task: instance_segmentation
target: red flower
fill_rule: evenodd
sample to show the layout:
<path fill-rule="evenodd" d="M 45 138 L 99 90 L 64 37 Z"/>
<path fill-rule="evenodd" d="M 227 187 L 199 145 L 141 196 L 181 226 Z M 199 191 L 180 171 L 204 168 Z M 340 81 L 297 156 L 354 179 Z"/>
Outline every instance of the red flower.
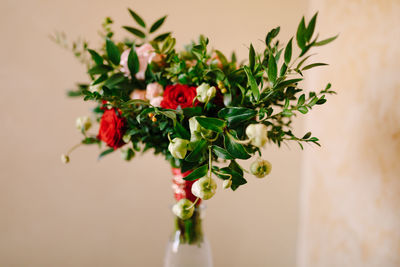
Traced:
<path fill-rule="evenodd" d="M 117 115 L 117 110 L 113 108 L 114 109 L 109 109 L 105 110 L 101 119 L 100 124 L 99 132 L 97 138 L 101 140 L 111 147 L 115 149 L 120 147 L 125 144 L 122 139 L 125 131 L 125 123 L 126 123 L 124 118 L 120 116 L 119 110 Z"/>
<path fill-rule="evenodd" d="M 170 85 L 166 86 L 163 96 L 163 99 L 160 105 L 161 105 L 162 108 L 173 109 L 177 109 L 179 105 L 182 108 L 192 107 L 193 105 L 193 100 L 196 96 L 197 95 L 196 91 L 196 87 L 191 87 L 187 85 L 177 84 L 173 85 Z M 196 106 L 200 103 L 196 100 L 194 104 Z"/>

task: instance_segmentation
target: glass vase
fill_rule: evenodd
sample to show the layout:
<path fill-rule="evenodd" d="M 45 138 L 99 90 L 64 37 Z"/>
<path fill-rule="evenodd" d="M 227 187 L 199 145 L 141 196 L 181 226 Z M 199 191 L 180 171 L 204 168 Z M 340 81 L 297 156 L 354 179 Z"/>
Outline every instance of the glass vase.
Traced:
<path fill-rule="evenodd" d="M 212 260 L 211 247 L 206 237 L 204 236 L 202 228 L 202 222 L 204 214 L 204 204 L 196 207 L 193 215 L 190 219 L 184 220 L 174 216 L 174 229 L 167 245 L 164 263 L 164 267 L 213 267 Z"/>
<path fill-rule="evenodd" d="M 205 206 L 198 201 L 192 217 L 188 219 L 183 220 L 174 215 L 174 227 L 166 248 L 166 252 L 164 262 L 164 267 L 212 267 L 212 257 L 210 245 L 203 232 L 202 226 L 202 222 L 204 215 Z M 173 189 L 175 200 L 178 201 L 185 198 L 193 202 L 197 199 L 191 192 L 192 184 L 196 181 L 185 181 L 183 178 L 188 175 L 190 171 L 183 173 L 177 168 L 172 168 L 173 180 Z"/>

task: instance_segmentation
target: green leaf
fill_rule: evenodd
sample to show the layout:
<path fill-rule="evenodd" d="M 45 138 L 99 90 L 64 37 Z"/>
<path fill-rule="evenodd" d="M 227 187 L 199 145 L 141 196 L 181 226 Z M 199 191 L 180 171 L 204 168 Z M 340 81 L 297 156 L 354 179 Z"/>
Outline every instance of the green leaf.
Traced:
<path fill-rule="evenodd" d="M 168 33 L 159 34 L 161 35 L 156 36 L 153 40 L 157 42 L 161 42 L 165 40 L 167 37 L 171 35 L 171 32 L 166 32 Z"/>
<path fill-rule="evenodd" d="M 255 52 L 254 48 L 252 44 L 250 44 L 249 55 L 249 67 L 251 71 L 254 71 L 255 61 Z"/>
<path fill-rule="evenodd" d="M 260 92 L 256 81 L 249 67 L 248 66 L 244 66 L 244 70 L 247 76 L 248 80 L 248 84 L 250 85 L 252 92 L 253 95 L 256 100 L 257 101 L 258 101 L 260 96 Z"/>
<path fill-rule="evenodd" d="M 146 37 L 146 34 L 140 30 L 136 28 L 128 26 L 123 26 L 123 28 L 136 36 L 143 39 Z"/>
<path fill-rule="evenodd" d="M 106 47 L 107 55 L 110 61 L 115 65 L 119 65 L 120 61 L 120 52 L 117 46 L 108 38 L 106 38 Z"/>
<path fill-rule="evenodd" d="M 98 65 L 88 70 L 88 74 L 92 75 L 99 74 L 103 74 L 107 73 L 112 70 L 114 69 L 110 66 L 106 65 Z"/>
<path fill-rule="evenodd" d="M 214 145 L 212 147 L 213 151 L 217 156 L 219 158 L 226 159 L 230 160 L 228 159 L 234 159 L 228 152 L 228 151 L 218 146 Z"/>
<path fill-rule="evenodd" d="M 219 111 L 218 116 L 219 117 L 227 121 L 231 125 L 243 122 L 244 121 L 248 120 L 256 116 L 257 115 L 257 111 L 253 109 L 250 109 L 242 107 L 233 107 L 231 108 L 223 108 L 223 109 Z"/>
<path fill-rule="evenodd" d="M 98 160 L 99 160 L 103 157 L 115 151 L 114 148 L 110 148 L 100 153 L 99 157 L 98 155 Z"/>
<path fill-rule="evenodd" d="M 339 35 L 335 35 L 337 36 L 334 36 L 330 38 L 328 38 L 326 39 L 315 43 L 314 46 L 322 46 L 327 44 L 335 40 Z"/>
<path fill-rule="evenodd" d="M 311 135 L 313 133 L 309 132 L 305 134 L 302 138 L 303 139 L 308 139 Z"/>
<path fill-rule="evenodd" d="M 205 148 L 207 147 L 207 143 L 206 140 L 202 139 L 203 140 L 198 141 L 196 145 L 191 153 L 189 153 L 185 159 L 186 161 L 191 162 L 199 162 L 200 158 L 201 158 Z"/>
<path fill-rule="evenodd" d="M 286 117 L 290 117 L 293 116 L 293 112 L 291 110 L 285 109 L 287 110 L 283 110 L 282 115 Z"/>
<path fill-rule="evenodd" d="M 199 116 L 203 114 L 202 108 L 199 106 L 195 106 L 197 107 L 193 107 L 183 108 L 182 110 L 185 117 L 188 117 Z"/>
<path fill-rule="evenodd" d="M 86 144 L 87 145 L 92 144 L 96 144 L 100 143 L 100 140 L 96 138 L 92 137 L 86 137 L 83 141 L 82 139 L 82 144 Z"/>
<path fill-rule="evenodd" d="M 303 113 L 301 114 L 306 114 L 308 111 L 307 107 L 303 106 L 299 106 L 301 107 L 298 107 L 299 112 Z"/>
<path fill-rule="evenodd" d="M 163 17 L 158 20 L 152 25 L 150 29 L 150 33 L 152 33 L 156 31 L 164 22 L 167 16 L 165 16 Z"/>
<path fill-rule="evenodd" d="M 148 101 L 143 100 L 139 99 L 133 99 L 123 103 L 122 105 L 128 107 L 132 105 L 144 105 L 148 106 L 150 105 Z M 149 113 L 155 110 L 152 108 L 151 107 L 151 111 L 147 112 Z"/>
<path fill-rule="evenodd" d="M 174 121 L 174 125 L 176 121 L 176 112 L 173 110 L 162 110 L 164 111 L 158 110 L 158 113 L 163 115 L 169 118 Z"/>
<path fill-rule="evenodd" d="M 234 141 L 237 139 L 236 131 L 230 130 L 230 134 L 224 134 L 224 145 L 229 154 L 236 158 L 243 159 L 247 159 L 251 157 L 246 151 L 242 145 Z"/>
<path fill-rule="evenodd" d="M 287 64 L 285 63 L 283 63 L 281 68 L 280 71 L 280 75 L 281 77 L 285 75 L 287 70 Z"/>
<path fill-rule="evenodd" d="M 298 64 L 296 68 L 297 69 L 299 70 L 302 65 L 306 60 L 312 56 L 314 55 L 312 54 L 313 55 L 309 55 L 302 59 Z"/>
<path fill-rule="evenodd" d="M 126 78 L 122 73 L 115 73 L 117 74 L 113 74 L 110 78 L 108 78 L 104 84 L 106 86 L 111 89 L 112 88 L 116 85 L 117 85 L 127 79 Z"/>
<path fill-rule="evenodd" d="M 176 123 L 174 130 L 174 131 L 178 136 L 179 137 L 183 139 L 187 139 L 186 140 L 190 139 L 191 135 L 189 131 L 184 128 L 181 123 L 177 122 Z"/>
<path fill-rule="evenodd" d="M 108 78 L 107 74 L 102 74 L 104 75 L 99 76 L 99 78 L 97 78 L 94 82 L 93 80 L 92 85 L 95 85 L 100 83 L 103 82 L 108 79 Z"/>
<path fill-rule="evenodd" d="M 328 99 L 320 98 L 316 103 L 316 105 L 320 105 L 324 104 L 327 100 Z"/>
<path fill-rule="evenodd" d="M 193 181 L 200 178 L 205 176 L 207 174 L 208 168 L 208 164 L 206 164 L 196 169 L 187 176 L 183 178 L 184 180 L 189 181 Z"/>
<path fill-rule="evenodd" d="M 103 63 L 103 58 L 95 51 L 91 49 L 88 49 L 89 54 L 90 53 L 93 60 L 96 64 L 97 65 L 102 65 Z"/>
<path fill-rule="evenodd" d="M 277 76 L 277 66 L 275 58 L 272 53 L 270 53 L 268 61 L 268 79 L 273 83 L 275 83 Z"/>
<path fill-rule="evenodd" d="M 215 118 L 201 117 L 196 117 L 196 119 L 201 126 L 206 129 L 216 132 L 222 133 L 224 129 L 226 126 L 226 122 L 220 119 Z"/>
<path fill-rule="evenodd" d="M 310 41 L 315 29 L 316 22 L 318 14 L 318 11 L 312 18 L 309 23 L 305 32 L 304 37 L 307 42 L 309 42 Z"/>
<path fill-rule="evenodd" d="M 135 75 L 139 70 L 139 61 L 135 48 L 135 44 L 133 44 L 131 48 L 130 52 L 128 56 L 128 67 L 132 77 L 136 76 Z"/>
<path fill-rule="evenodd" d="M 297 43 L 300 49 L 304 49 L 306 44 L 305 35 L 306 28 L 305 26 L 305 22 L 304 15 L 300 23 L 299 24 L 297 31 L 296 36 Z"/>
<path fill-rule="evenodd" d="M 235 160 L 231 160 L 230 165 L 229 163 L 229 168 L 230 168 L 238 173 L 243 176 L 243 169 Z"/>
<path fill-rule="evenodd" d="M 230 174 L 232 177 L 232 182 L 231 189 L 234 191 L 239 187 L 242 185 L 247 183 L 242 174 L 233 169 L 231 165 L 228 167 L 226 167 L 219 169 L 219 172 L 227 174 Z M 229 176 L 225 175 L 218 174 L 217 172 L 214 172 L 217 176 L 224 180 L 225 180 L 229 178 Z"/>
<path fill-rule="evenodd" d="M 273 38 L 274 38 L 279 34 L 280 28 L 281 27 L 278 27 L 273 29 L 267 34 L 265 42 L 268 47 L 270 47 L 270 44 Z"/>
<path fill-rule="evenodd" d="M 186 172 L 190 170 L 192 170 L 198 166 L 199 166 L 199 162 L 188 162 L 184 160 L 181 163 L 181 171 L 182 173 Z"/>
<path fill-rule="evenodd" d="M 303 94 L 299 97 L 297 105 L 300 106 L 302 106 L 305 102 L 305 94 Z"/>
<path fill-rule="evenodd" d="M 323 63 L 314 63 L 309 65 L 308 65 L 303 68 L 302 67 L 302 71 L 306 70 L 319 66 L 325 66 L 329 64 Z"/>
<path fill-rule="evenodd" d="M 144 28 L 146 27 L 146 25 L 143 19 L 136 13 L 132 10 L 128 8 L 129 11 L 134 20 L 141 26 Z"/>
<path fill-rule="evenodd" d="M 291 38 L 287 45 L 285 49 L 284 57 L 284 61 L 286 65 L 289 65 L 292 55 L 292 39 L 294 38 Z"/>

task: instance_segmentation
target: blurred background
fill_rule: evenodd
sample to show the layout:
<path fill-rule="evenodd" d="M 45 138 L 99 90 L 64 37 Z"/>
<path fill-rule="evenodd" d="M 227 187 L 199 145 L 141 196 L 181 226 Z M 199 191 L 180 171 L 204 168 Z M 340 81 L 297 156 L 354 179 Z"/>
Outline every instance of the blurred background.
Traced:
<path fill-rule="evenodd" d="M 296 144 L 280 149 L 269 145 L 265 150 L 265 156 L 273 165 L 272 175 L 262 181 L 248 176 L 249 184 L 235 192 L 220 192 L 208 204 L 204 228 L 212 246 L 215 266 L 275 266 L 279 267 L 376 266 L 400 266 L 400 95 L 400 2 L 396 0 L 311 0 L 187 1 L 23 0 L 0 0 L 0 81 L 0 148 L 0 266 L 89 266 L 161 266 L 168 237 L 173 230 L 171 177 L 170 168 L 164 160 L 148 153 L 125 163 L 117 152 L 97 162 L 98 147 L 84 147 L 73 153 L 69 166 L 60 163 L 60 155 L 82 138 L 74 126 L 76 117 L 89 114 L 92 106 L 77 99 L 67 99 L 66 92 L 77 81 L 86 82 L 85 67 L 75 60 L 71 53 L 51 42 L 48 36 L 56 31 L 65 31 L 71 41 L 84 36 L 94 48 L 102 42 L 97 33 L 105 16 L 114 18 L 117 36 L 128 36 L 119 26 L 133 24 L 126 7 L 134 9 L 150 23 L 165 14 L 169 15 L 163 30 L 172 30 L 180 47 L 194 39 L 201 33 L 209 37 L 211 45 L 226 53 L 237 52 L 239 59 L 246 58 L 250 42 L 261 48 L 266 33 L 277 24 L 281 26 L 280 39 L 285 43 L 294 33 L 303 14 L 309 19 L 314 12 L 319 11 L 317 29 L 322 39 L 340 33 L 339 39 L 328 46 L 318 49 L 318 58 L 331 66 L 308 72 L 306 87 L 319 90 L 330 80 L 338 94 L 304 120 L 300 117 L 295 126 L 299 134 L 310 130 L 321 139 L 322 148 L 308 147 L 302 152 Z"/>

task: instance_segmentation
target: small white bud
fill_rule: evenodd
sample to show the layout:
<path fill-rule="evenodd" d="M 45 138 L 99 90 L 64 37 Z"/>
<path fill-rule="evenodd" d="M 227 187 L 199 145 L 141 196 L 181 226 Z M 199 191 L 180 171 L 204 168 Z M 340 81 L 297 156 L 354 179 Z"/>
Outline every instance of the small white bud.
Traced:
<path fill-rule="evenodd" d="M 184 220 L 191 218 L 194 212 L 194 206 L 192 202 L 190 200 L 186 199 L 181 199 L 173 206 L 172 210 L 175 215 L 181 219 Z"/>
<path fill-rule="evenodd" d="M 213 197 L 216 192 L 217 186 L 216 182 L 212 178 L 206 177 L 202 177 L 194 183 L 193 184 L 191 190 L 192 194 L 204 200 L 207 200 Z"/>
<path fill-rule="evenodd" d="M 196 88 L 197 98 L 199 102 L 206 103 L 210 101 L 211 99 L 215 97 L 216 93 L 216 89 L 213 85 L 212 88 L 209 84 L 205 83 L 202 83 L 201 85 Z"/>
<path fill-rule="evenodd" d="M 86 116 L 81 116 L 83 117 L 78 117 L 76 120 L 76 128 L 80 131 L 85 132 L 90 129 L 90 128 L 92 125 L 91 119 L 90 118 Z"/>
<path fill-rule="evenodd" d="M 263 124 L 250 124 L 246 129 L 246 134 L 250 140 L 250 143 L 255 146 L 260 148 L 264 146 L 267 141 L 267 132 L 268 134 L 267 128 L 268 127 Z"/>
<path fill-rule="evenodd" d="M 125 134 L 122 139 L 125 143 L 129 143 L 131 140 L 131 135 L 127 134 Z"/>
<path fill-rule="evenodd" d="M 187 152 L 189 141 L 184 139 L 178 138 L 174 138 L 170 143 L 168 147 L 168 149 L 174 158 L 183 159 L 185 158 Z"/>
<path fill-rule="evenodd" d="M 223 188 L 226 189 L 230 188 L 232 184 L 232 180 L 230 179 L 226 180 L 224 180 L 223 183 Z"/>
<path fill-rule="evenodd" d="M 62 154 L 61 157 L 61 161 L 65 164 L 69 163 L 70 159 L 68 155 L 64 154 Z"/>
<path fill-rule="evenodd" d="M 259 178 L 262 178 L 269 174 L 271 172 L 272 166 L 270 162 L 266 160 L 261 159 L 257 159 L 256 161 L 251 164 L 250 168 L 250 172 L 254 175 Z"/>

